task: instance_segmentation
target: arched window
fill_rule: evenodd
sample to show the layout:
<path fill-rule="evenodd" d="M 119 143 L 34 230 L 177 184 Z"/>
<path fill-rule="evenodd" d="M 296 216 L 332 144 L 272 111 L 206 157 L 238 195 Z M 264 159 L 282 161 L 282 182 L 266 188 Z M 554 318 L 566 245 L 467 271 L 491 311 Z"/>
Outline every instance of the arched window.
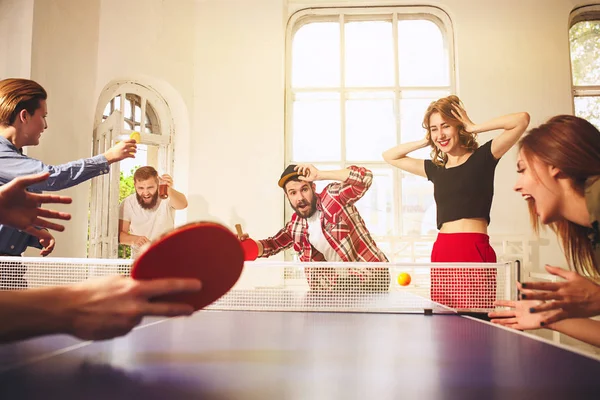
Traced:
<path fill-rule="evenodd" d="M 91 188 L 88 256 L 95 258 L 107 258 L 128 257 L 129 253 L 128 248 L 121 247 L 119 252 L 118 237 L 118 209 L 120 201 L 132 192 L 132 175 L 138 167 L 149 165 L 155 167 L 160 174 L 172 174 L 173 156 L 173 126 L 171 114 L 167 104 L 160 94 L 151 87 L 132 81 L 112 83 L 105 88 L 99 97 L 94 126 L 93 154 L 101 154 L 118 142 L 135 131 L 140 133 L 141 141 L 135 158 L 131 158 L 112 164 L 110 174 L 94 179 Z"/>

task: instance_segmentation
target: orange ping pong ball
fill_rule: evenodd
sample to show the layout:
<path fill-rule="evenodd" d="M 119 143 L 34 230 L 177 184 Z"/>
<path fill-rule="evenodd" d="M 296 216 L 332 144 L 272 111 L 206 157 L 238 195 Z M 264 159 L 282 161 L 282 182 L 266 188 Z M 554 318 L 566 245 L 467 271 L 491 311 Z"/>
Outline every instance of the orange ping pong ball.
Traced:
<path fill-rule="evenodd" d="M 407 273 L 403 272 L 398 275 L 397 280 L 398 284 L 402 286 L 407 286 L 411 281 L 411 276 Z"/>

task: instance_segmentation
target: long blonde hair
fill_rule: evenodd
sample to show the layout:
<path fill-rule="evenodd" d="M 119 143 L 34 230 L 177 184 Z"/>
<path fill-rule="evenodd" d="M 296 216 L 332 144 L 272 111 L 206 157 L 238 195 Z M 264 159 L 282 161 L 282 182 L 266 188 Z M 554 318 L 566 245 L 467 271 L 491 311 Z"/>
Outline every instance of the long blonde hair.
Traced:
<path fill-rule="evenodd" d="M 552 118 L 538 127 L 533 129 L 520 140 L 519 147 L 524 157 L 528 159 L 534 157 L 544 163 L 558 168 L 565 176 L 569 178 L 575 190 L 583 196 L 585 189 L 586 181 L 590 178 L 600 175 L 600 132 L 589 122 L 581 118 L 568 115 L 560 115 Z M 589 228 L 564 219 L 548 225 L 558 237 L 568 262 L 573 269 L 582 275 L 596 278 L 600 278 L 600 267 L 595 260 L 593 246 L 589 238 Z M 539 232 L 540 221 L 534 205 L 530 203 L 529 208 L 531 224 L 535 232 Z"/>
<path fill-rule="evenodd" d="M 428 140 L 428 144 L 432 147 L 431 156 L 433 163 L 439 166 L 444 166 L 448 159 L 447 155 L 438 149 L 431 138 L 430 121 L 431 115 L 438 112 L 448 124 L 458 129 L 459 139 L 459 143 L 469 151 L 473 151 L 478 148 L 478 144 L 473 133 L 466 132 L 463 124 L 452 114 L 453 106 L 456 105 L 461 106 L 460 100 L 455 94 L 447 97 L 439 99 L 431 103 L 427 109 L 422 124 L 423 128 L 427 130 L 426 139 Z"/>

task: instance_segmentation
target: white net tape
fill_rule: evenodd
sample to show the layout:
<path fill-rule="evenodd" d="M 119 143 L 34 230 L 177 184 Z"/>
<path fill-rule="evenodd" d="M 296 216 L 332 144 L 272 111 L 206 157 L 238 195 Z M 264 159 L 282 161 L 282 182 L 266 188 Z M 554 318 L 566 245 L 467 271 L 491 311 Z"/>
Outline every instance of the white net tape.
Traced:
<path fill-rule="evenodd" d="M 236 310 L 384 312 L 446 312 L 450 310 L 480 311 L 484 312 L 493 308 L 493 302 L 498 299 L 516 299 L 516 263 L 510 262 L 493 264 L 405 263 L 311 263 L 268 261 L 246 262 L 242 275 L 232 290 L 208 308 L 222 310 Z M 0 257 L 0 287 L 4 290 L 11 290 L 71 284 L 99 277 L 119 274 L 129 276 L 132 260 L 19 257 Z M 411 283 L 401 286 L 397 277 L 401 274 L 409 274 Z"/>

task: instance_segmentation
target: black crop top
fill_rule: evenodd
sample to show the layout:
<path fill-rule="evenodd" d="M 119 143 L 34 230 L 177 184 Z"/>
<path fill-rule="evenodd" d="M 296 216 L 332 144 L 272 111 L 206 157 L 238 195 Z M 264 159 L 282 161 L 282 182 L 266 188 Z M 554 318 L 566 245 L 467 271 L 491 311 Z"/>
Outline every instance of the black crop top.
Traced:
<path fill-rule="evenodd" d="M 463 164 L 452 168 L 439 167 L 430 160 L 424 160 L 424 166 L 427 177 L 434 185 L 434 196 L 437 208 L 437 222 L 438 230 L 446 222 L 467 218 L 485 218 L 488 224 L 490 223 L 490 212 L 493 196 L 495 169 L 499 161 L 493 157 L 491 150 L 491 140 L 477 149 Z"/>

